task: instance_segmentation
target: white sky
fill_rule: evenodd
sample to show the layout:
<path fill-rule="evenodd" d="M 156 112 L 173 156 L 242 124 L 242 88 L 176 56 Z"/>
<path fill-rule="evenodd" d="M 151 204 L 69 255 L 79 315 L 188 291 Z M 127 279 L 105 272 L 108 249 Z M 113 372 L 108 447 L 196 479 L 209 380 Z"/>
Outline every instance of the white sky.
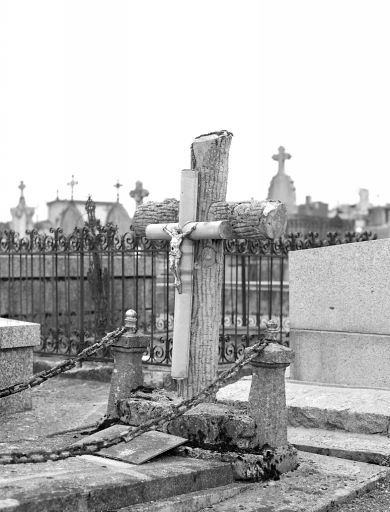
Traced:
<path fill-rule="evenodd" d="M 264 199 L 278 164 L 271 159 L 281 144 L 292 156 L 285 168 L 295 181 L 299 204 L 309 195 L 332 206 L 339 202 L 357 202 L 357 188 L 368 187 L 373 204 L 390 202 L 389 144 L 390 96 L 390 2 L 386 0 L 286 0 L 129 0 L 0 0 L 0 221 L 10 220 L 9 209 L 18 203 L 20 180 L 26 183 L 25 197 L 29 206 L 37 206 L 40 221 L 47 217 L 46 202 L 54 199 L 58 188 L 60 198 L 70 198 L 69 182 L 73 173 L 79 184 L 75 189 L 75 199 L 85 199 L 90 192 L 95 200 L 116 200 L 116 179 L 123 183 L 121 201 L 132 215 L 134 204 L 128 194 L 139 178 L 150 191 L 150 201 L 179 196 L 180 170 L 190 166 L 190 144 L 196 135 L 226 128 L 234 134 L 231 150 L 228 199 Z"/>

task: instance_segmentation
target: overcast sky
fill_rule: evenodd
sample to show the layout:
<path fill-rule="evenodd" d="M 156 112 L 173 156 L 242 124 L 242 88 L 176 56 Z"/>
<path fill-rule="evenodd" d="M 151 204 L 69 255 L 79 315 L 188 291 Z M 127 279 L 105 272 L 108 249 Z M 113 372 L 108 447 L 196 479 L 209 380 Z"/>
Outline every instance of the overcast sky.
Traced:
<path fill-rule="evenodd" d="M 69 180 L 75 175 L 75 199 L 85 199 L 90 192 L 95 200 L 116 200 L 115 181 L 122 183 L 121 200 L 131 215 L 135 206 L 128 193 L 139 179 L 150 192 L 150 201 L 179 196 L 180 170 L 190 167 L 190 145 L 195 136 L 224 128 L 234 133 L 231 149 L 228 199 L 264 199 L 278 164 L 271 158 L 281 144 L 292 156 L 285 168 L 296 184 L 298 203 L 304 202 L 306 196 L 333 204 L 358 201 L 357 188 L 368 187 L 373 204 L 390 202 L 389 144 L 390 96 L 390 2 L 386 0 L 286 0 L 130 0 L 0 0 L 0 221 L 10 220 L 9 209 L 17 204 L 19 196 L 18 183 L 24 179 L 27 204 L 38 208 L 39 221 L 47 217 L 46 202 L 54 199 L 58 188 L 60 198 L 70 198 Z"/>

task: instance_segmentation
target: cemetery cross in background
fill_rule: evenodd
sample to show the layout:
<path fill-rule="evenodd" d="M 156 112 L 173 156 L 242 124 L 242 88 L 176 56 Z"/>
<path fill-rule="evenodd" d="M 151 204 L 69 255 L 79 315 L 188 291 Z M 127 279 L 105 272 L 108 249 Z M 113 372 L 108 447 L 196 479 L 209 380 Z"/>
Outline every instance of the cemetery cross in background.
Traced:
<path fill-rule="evenodd" d="M 277 161 L 279 165 L 278 169 L 278 173 L 284 173 L 285 171 L 284 166 L 285 168 L 285 160 L 291 158 L 291 154 L 285 153 L 285 148 L 281 145 L 278 149 L 278 153 L 277 155 L 273 155 L 272 158 Z"/>
<path fill-rule="evenodd" d="M 226 202 L 228 171 L 228 160 L 232 134 L 226 130 L 196 137 L 191 147 L 191 170 L 182 170 L 180 209 L 178 200 L 167 199 L 161 203 L 149 202 L 137 208 L 133 221 L 133 227 L 137 234 L 152 239 L 170 239 L 169 232 L 173 226 L 183 232 L 191 232 L 183 239 L 181 247 L 182 256 L 179 262 L 183 290 L 175 289 L 175 302 L 172 365 L 172 377 L 178 380 L 178 391 L 185 399 L 193 396 L 217 377 L 218 363 L 219 331 L 221 319 L 221 298 L 223 278 L 224 238 L 278 238 L 284 233 L 287 221 L 286 208 L 279 200 Z"/>
<path fill-rule="evenodd" d="M 129 196 L 134 199 L 136 203 L 136 208 L 143 204 L 143 199 L 149 195 L 149 191 L 143 188 L 143 183 L 140 181 L 136 181 L 136 186 L 134 190 L 130 191 Z"/>
<path fill-rule="evenodd" d="M 73 194 L 75 185 L 79 184 L 78 183 L 78 182 L 74 180 L 74 175 L 72 175 L 72 179 L 67 185 L 71 187 L 71 201 L 73 201 Z"/>

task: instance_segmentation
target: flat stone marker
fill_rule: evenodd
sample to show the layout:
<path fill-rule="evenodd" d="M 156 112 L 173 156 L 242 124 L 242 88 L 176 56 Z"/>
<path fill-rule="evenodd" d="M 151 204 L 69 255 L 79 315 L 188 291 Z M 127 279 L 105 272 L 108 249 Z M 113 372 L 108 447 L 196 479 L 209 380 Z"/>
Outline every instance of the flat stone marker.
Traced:
<path fill-rule="evenodd" d="M 139 436 L 127 443 L 122 443 L 100 451 L 96 455 L 138 465 L 142 464 L 188 441 L 187 439 L 180 437 L 171 435 L 156 431 L 149 431 Z"/>

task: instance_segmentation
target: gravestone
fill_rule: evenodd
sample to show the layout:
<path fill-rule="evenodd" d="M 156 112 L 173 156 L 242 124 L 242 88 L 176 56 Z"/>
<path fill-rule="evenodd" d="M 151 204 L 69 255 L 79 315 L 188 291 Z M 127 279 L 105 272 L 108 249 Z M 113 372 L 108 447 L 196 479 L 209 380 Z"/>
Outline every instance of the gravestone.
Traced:
<path fill-rule="evenodd" d="M 191 170 L 182 171 L 180 207 L 178 201 L 170 199 L 160 203 L 150 202 L 137 208 L 133 221 L 133 227 L 137 234 L 155 239 L 171 238 L 171 257 L 178 263 L 170 262 L 180 270 L 182 284 L 176 287 L 172 363 L 172 377 L 178 380 L 179 395 L 190 398 L 217 377 L 219 329 L 221 314 L 221 299 L 223 272 L 223 238 L 279 238 L 284 232 L 287 220 L 285 206 L 279 201 L 246 201 L 235 203 L 226 203 L 229 152 L 232 136 L 227 130 L 197 137 L 191 147 Z M 178 237 L 182 235 L 182 244 L 179 250 Z"/>
<path fill-rule="evenodd" d="M 0 318 L 0 389 L 2 389 L 19 382 L 23 382 L 29 379 L 33 374 L 33 347 L 40 345 L 40 324 L 25 322 L 4 318 Z M 0 414 L 18 412 L 32 409 L 32 405 L 31 390 L 26 391 L 5 397 L 0 400 Z"/>
<path fill-rule="evenodd" d="M 388 262 L 390 261 L 390 238 L 293 252 L 289 253 L 290 291 L 290 346 L 295 352 L 295 360 L 291 367 L 291 378 L 295 380 L 363 387 L 379 387 L 390 388 L 390 274 Z"/>

